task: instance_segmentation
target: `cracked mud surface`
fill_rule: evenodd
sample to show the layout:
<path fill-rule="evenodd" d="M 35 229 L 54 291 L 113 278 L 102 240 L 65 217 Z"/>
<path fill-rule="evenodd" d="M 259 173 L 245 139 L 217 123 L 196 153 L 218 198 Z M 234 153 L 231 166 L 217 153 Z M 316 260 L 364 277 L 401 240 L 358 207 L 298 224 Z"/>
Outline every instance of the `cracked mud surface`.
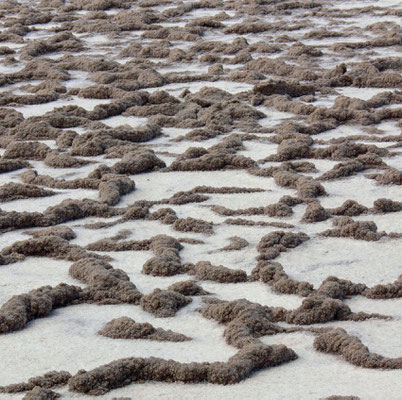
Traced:
<path fill-rule="evenodd" d="M 270 399 L 399 399 L 401 388 L 402 269 L 401 265 L 402 169 L 402 5 L 396 1 L 291 1 L 151 0 L 5 0 L 0 3 L 0 271 L 0 399 L 155 398 L 163 394 L 169 398 L 203 399 L 266 397 L 270 392 Z"/>

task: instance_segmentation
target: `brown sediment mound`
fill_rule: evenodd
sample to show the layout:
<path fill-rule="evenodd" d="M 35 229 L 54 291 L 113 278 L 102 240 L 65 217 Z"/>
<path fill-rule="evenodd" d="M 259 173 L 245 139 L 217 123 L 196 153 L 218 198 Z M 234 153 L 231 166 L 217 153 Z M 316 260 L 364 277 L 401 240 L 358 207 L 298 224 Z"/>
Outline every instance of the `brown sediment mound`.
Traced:
<path fill-rule="evenodd" d="M 101 256 L 86 251 L 85 249 L 78 245 L 72 244 L 67 240 L 58 235 L 54 235 L 41 236 L 33 237 L 35 238 L 15 242 L 11 245 L 2 249 L 1 254 L 2 256 L 11 257 L 18 256 L 18 260 L 24 259 L 25 257 L 32 256 L 48 257 L 57 259 L 61 259 L 71 261 L 76 261 L 84 257 L 105 258 L 109 259 L 109 257 Z"/>
<path fill-rule="evenodd" d="M 134 191 L 135 187 L 134 181 L 129 178 L 125 176 L 121 176 L 113 174 L 106 174 L 102 176 L 102 180 L 99 184 L 98 188 L 99 192 L 99 200 L 111 206 L 116 205 L 120 200 L 121 196 L 130 193 Z"/>
<path fill-rule="evenodd" d="M 321 236 L 330 237 L 349 237 L 358 240 L 372 241 L 376 241 L 385 236 L 386 236 L 386 232 L 377 232 L 377 225 L 372 221 L 355 221 L 349 217 L 341 217 L 333 221 L 333 225 L 337 228 L 333 229 L 330 229 L 320 233 Z"/>
<path fill-rule="evenodd" d="M 321 196 L 327 194 L 323 186 L 318 182 L 312 178 L 304 176 L 294 173 L 286 171 L 279 171 L 273 174 L 275 183 L 283 187 L 288 187 L 292 188 L 297 189 L 298 194 L 301 199 L 309 199 Z"/>
<path fill-rule="evenodd" d="M 69 270 L 69 274 L 74 278 L 89 285 L 80 293 L 80 301 L 101 304 L 119 304 L 124 303 L 135 304 L 139 304 L 142 294 L 138 291 L 136 287 L 129 279 L 128 275 L 122 269 L 115 269 L 108 263 L 102 260 L 91 258 L 83 258 L 72 264 Z"/>
<path fill-rule="evenodd" d="M 82 290 L 78 287 L 64 284 L 60 284 L 53 288 L 49 286 L 45 286 L 31 291 L 27 293 L 11 297 L 8 301 L 1 306 L 0 311 L 0 333 L 7 333 L 23 329 L 28 322 L 34 319 L 47 316 L 53 309 L 66 306 L 71 304 L 79 298 Z M 24 390 L 30 389 L 37 385 L 33 385 L 32 387 Z"/>
<path fill-rule="evenodd" d="M 5 160 L 1 159 L 0 162 L 0 173 L 5 173 L 14 171 L 19 169 L 26 168 L 30 167 L 30 165 L 27 161 L 23 160 Z"/>
<path fill-rule="evenodd" d="M 365 176 L 372 179 L 375 179 L 379 184 L 386 185 L 391 185 L 389 184 L 398 185 L 402 185 L 402 171 L 400 171 L 396 169 L 391 168 L 387 170 L 382 174 L 370 174 Z"/>
<path fill-rule="evenodd" d="M 323 221 L 331 217 L 330 216 L 330 215 L 326 209 L 318 202 L 313 202 L 309 203 L 303 216 L 302 219 L 303 222 L 316 222 Z"/>
<path fill-rule="evenodd" d="M 394 200 L 383 198 L 381 198 L 374 201 L 374 205 L 372 209 L 373 213 L 382 213 L 397 212 L 402 210 L 402 202 L 396 201 L 392 201 Z"/>
<path fill-rule="evenodd" d="M 98 332 L 100 335 L 114 339 L 145 339 L 157 341 L 164 341 L 179 342 L 191 340 L 192 339 L 182 334 L 177 333 L 170 330 L 167 331 L 161 328 L 155 328 L 149 323 L 138 323 L 128 317 L 124 316 L 112 320 L 106 324 L 104 328 Z"/>
<path fill-rule="evenodd" d="M 241 349 L 253 344 L 261 344 L 258 338 L 267 335 L 274 335 L 278 333 L 286 332 L 286 329 L 275 324 L 275 320 L 271 308 L 247 301 L 246 299 L 242 299 L 233 301 L 216 301 L 216 299 L 208 299 L 208 302 L 201 307 L 198 311 L 206 318 L 215 320 L 221 323 L 228 324 L 224 332 L 224 337 L 227 343 Z"/>
<path fill-rule="evenodd" d="M 170 276 L 187 272 L 188 266 L 181 263 L 179 252 L 183 247 L 177 239 L 166 235 L 159 235 L 151 238 L 150 249 L 154 252 L 155 256 L 147 261 L 143 266 L 142 271 L 144 274 L 156 276 Z"/>
<path fill-rule="evenodd" d="M 177 282 L 173 284 L 168 287 L 168 290 L 175 291 L 185 296 L 193 296 L 206 295 L 211 294 L 207 291 L 206 291 L 200 286 L 193 281 L 189 280 L 187 281 L 183 281 Z"/>
<path fill-rule="evenodd" d="M 152 293 L 143 296 L 140 303 L 142 308 L 146 311 L 154 315 L 154 316 L 164 318 L 169 317 L 173 317 L 177 312 L 181 308 L 187 305 L 192 302 L 191 297 L 187 297 L 175 291 L 167 290 L 155 289 Z"/>
<path fill-rule="evenodd" d="M 190 147 L 173 162 L 165 171 L 211 171 L 225 169 L 239 169 L 256 168 L 258 164 L 253 160 L 251 158 L 234 154 L 239 150 L 244 149 L 242 142 L 243 139 L 238 135 L 229 135 L 222 142 L 207 149 L 196 147 Z M 215 111 L 214 115 L 217 115 Z"/>
<path fill-rule="evenodd" d="M 354 175 L 359 172 L 372 168 L 384 168 L 386 165 L 378 155 L 370 153 L 360 155 L 355 159 L 337 164 L 330 170 L 321 175 L 317 180 L 331 180 L 349 176 Z"/>
<path fill-rule="evenodd" d="M 270 260 L 278 257 L 281 252 L 287 251 L 288 248 L 294 248 L 300 245 L 305 241 L 309 240 L 309 236 L 302 232 L 295 233 L 293 232 L 278 231 L 274 231 L 262 237 L 258 245 L 257 249 L 259 252 L 258 260 Z"/>
<path fill-rule="evenodd" d="M 268 96 L 275 94 L 284 95 L 288 95 L 292 97 L 298 97 L 306 95 L 314 95 L 315 91 L 314 86 L 308 85 L 302 85 L 298 83 L 292 83 L 281 80 L 279 81 L 274 81 L 262 82 L 253 87 L 253 92 L 262 94 Z"/>
<path fill-rule="evenodd" d="M 137 152 L 130 152 L 126 153 L 120 161 L 113 165 L 112 170 L 119 174 L 135 174 L 148 171 L 156 170 L 160 168 L 164 168 L 166 165 L 163 161 L 158 158 L 153 151 L 148 149 Z"/>
<path fill-rule="evenodd" d="M 353 313 L 349 307 L 341 300 L 315 294 L 312 294 L 304 299 L 300 307 L 291 311 L 286 311 L 281 315 L 281 319 L 289 323 L 300 325 L 308 325 L 318 323 L 323 323 L 336 320 L 343 321 L 349 320 L 352 321 L 360 321 L 372 318 L 388 319 L 389 317 L 378 314 L 368 314 L 363 312 Z"/>
<path fill-rule="evenodd" d="M 388 284 L 383 285 L 383 284 L 376 285 L 371 288 L 367 288 L 362 294 L 368 298 L 377 299 L 383 299 L 398 298 L 402 297 L 402 274 L 394 283 Z"/>
<path fill-rule="evenodd" d="M 166 200 L 166 203 L 175 205 L 179 205 L 191 203 L 197 203 L 202 202 L 208 200 L 208 196 L 196 193 L 186 192 L 182 191 L 174 194 L 173 196 Z"/>
<path fill-rule="evenodd" d="M 230 242 L 230 244 L 224 247 L 219 249 L 219 251 L 229 251 L 240 250 L 248 246 L 249 244 L 249 242 L 245 239 L 238 236 L 234 236 L 229 238 Z"/>
<path fill-rule="evenodd" d="M 57 34 L 45 40 L 36 40 L 31 42 L 25 46 L 21 48 L 20 52 L 20 56 L 23 58 L 28 59 L 32 57 L 35 57 L 49 53 L 60 51 L 66 52 L 79 52 L 85 49 L 83 41 L 78 38 L 72 33 L 68 31 L 57 33 Z"/>
<path fill-rule="evenodd" d="M 104 252 L 115 251 L 140 251 L 149 250 L 151 241 L 149 240 L 138 241 L 134 240 L 130 240 L 126 241 L 118 242 L 119 239 L 114 237 L 110 238 L 101 239 L 95 242 L 89 244 L 85 246 L 85 249 L 93 251 L 100 251 Z"/>
<path fill-rule="evenodd" d="M 34 160 L 45 160 L 46 156 L 51 149 L 46 145 L 42 143 L 38 142 L 27 142 L 12 142 L 8 144 L 3 155 L 4 158 L 9 159 L 18 159 L 18 158 Z"/>
<path fill-rule="evenodd" d="M 60 398 L 61 396 L 60 394 L 49 389 L 38 387 L 40 386 L 35 386 L 32 390 L 28 391 L 22 399 L 25 400 L 54 400 Z"/>
<path fill-rule="evenodd" d="M 339 144 L 336 144 L 326 147 L 315 148 L 312 152 L 312 156 L 315 158 L 321 159 L 340 160 L 355 159 L 359 156 L 365 155 L 367 157 L 361 157 L 358 159 L 367 168 L 371 168 L 385 165 L 376 156 L 386 156 L 390 153 L 387 149 L 381 148 L 374 145 L 368 145 L 356 143 L 347 140 Z"/>
<path fill-rule="evenodd" d="M 49 389 L 60 386 L 64 386 L 68 381 L 71 377 L 70 373 L 66 371 L 50 371 L 41 376 L 34 377 L 29 379 L 28 382 L 13 384 L 6 386 L 0 387 L 0 393 L 17 393 L 26 391 L 30 391 L 37 387 L 45 389 Z"/>
<path fill-rule="evenodd" d="M 202 233 L 210 235 L 214 233 L 213 228 L 213 223 L 202 220 L 192 218 L 191 216 L 186 218 L 180 218 L 176 220 L 173 224 L 173 228 L 178 231 L 185 232 Z"/>
<path fill-rule="evenodd" d="M 165 360 L 157 358 L 128 358 L 115 361 L 88 372 L 83 370 L 79 372 L 69 380 L 69 390 L 92 395 L 101 395 L 115 388 L 125 386 L 136 381 L 162 381 L 192 383 L 233 384 L 245 379 L 257 370 L 272 367 L 298 358 L 294 351 L 282 345 L 250 345 L 243 348 L 226 362 L 202 363 L 193 362 L 189 364 L 181 363 L 171 360 Z"/>
<path fill-rule="evenodd" d="M 294 225 L 285 223 L 283 222 L 275 222 L 257 221 L 249 220 L 241 218 L 229 218 L 224 221 L 224 223 L 231 225 L 253 226 L 269 226 L 281 228 L 294 228 Z"/>
<path fill-rule="evenodd" d="M 251 280 L 259 280 L 271 286 L 275 292 L 286 294 L 296 294 L 305 297 L 309 295 L 313 292 L 313 286 L 307 282 L 300 282 L 290 279 L 284 270 L 282 264 L 275 262 L 270 262 L 261 260 L 253 270 L 251 274 Z"/>
<path fill-rule="evenodd" d="M 196 263 L 194 267 L 189 269 L 188 274 L 192 275 L 198 280 L 209 280 L 221 283 L 226 283 L 247 282 L 247 275 L 245 271 L 238 269 L 234 270 L 221 265 L 217 266 L 212 265 L 209 261 L 201 261 Z"/>
<path fill-rule="evenodd" d="M 59 150 L 65 150 L 72 146 L 72 144 L 74 140 L 78 135 L 76 132 L 72 131 L 64 131 L 58 135 L 55 141 L 56 145 L 58 146 Z"/>
<path fill-rule="evenodd" d="M 40 175 L 34 170 L 27 170 L 20 175 L 21 180 L 26 184 L 39 185 L 45 186 L 58 189 L 76 189 L 80 188 L 91 189 L 98 189 L 100 181 L 98 179 L 90 178 L 79 178 L 70 180 L 60 179 L 56 179 L 48 175 Z"/>
<path fill-rule="evenodd" d="M 328 209 L 327 210 L 331 215 L 342 216 L 349 216 L 347 217 L 358 216 L 367 213 L 368 209 L 368 208 L 364 206 L 353 200 L 346 200 L 341 206 L 336 208 Z"/>
<path fill-rule="evenodd" d="M 348 280 L 344 280 L 333 276 L 329 276 L 324 280 L 320 286 L 317 291 L 317 295 L 329 297 L 334 299 L 338 299 L 343 300 L 351 296 L 360 295 L 368 288 L 365 284 L 355 284 Z"/>
<path fill-rule="evenodd" d="M 161 223 L 170 225 L 174 223 L 178 218 L 176 213 L 173 209 L 169 208 L 159 208 L 159 209 L 148 215 L 147 218 L 151 220 L 159 220 Z"/>
<path fill-rule="evenodd" d="M 76 238 L 76 234 L 75 233 L 70 227 L 66 226 L 56 226 L 50 228 L 37 230 L 27 231 L 24 232 L 24 234 L 30 235 L 35 238 L 41 237 L 44 236 L 51 236 L 53 235 L 61 238 L 67 240 L 71 240 Z"/>
<path fill-rule="evenodd" d="M 4 185 L 0 186 L 0 202 L 5 202 L 15 200 L 33 198 L 53 196 L 56 192 L 38 187 L 34 185 L 14 183 L 12 182 Z"/>
<path fill-rule="evenodd" d="M 49 166 L 55 168 L 78 168 L 84 165 L 91 163 L 91 161 L 87 160 L 80 159 L 66 154 L 60 154 L 56 152 L 49 152 L 44 160 L 44 163 Z"/>
<path fill-rule="evenodd" d="M 336 328 L 317 336 L 314 341 L 314 348 L 318 351 L 326 353 L 336 354 L 341 356 L 348 362 L 354 365 L 366 368 L 391 369 L 402 369 L 402 357 L 396 358 L 388 358 L 375 353 L 371 353 L 368 348 L 364 345 L 358 337 L 348 334 L 344 329 Z"/>

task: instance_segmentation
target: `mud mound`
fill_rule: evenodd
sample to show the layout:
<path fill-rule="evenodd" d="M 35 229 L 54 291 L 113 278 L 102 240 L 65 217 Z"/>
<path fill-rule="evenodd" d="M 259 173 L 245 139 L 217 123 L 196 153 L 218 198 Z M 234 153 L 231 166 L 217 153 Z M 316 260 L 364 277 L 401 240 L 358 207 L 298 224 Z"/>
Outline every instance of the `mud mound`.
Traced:
<path fill-rule="evenodd" d="M 92 258 L 83 258 L 71 265 L 68 273 L 74 278 L 88 285 L 81 293 L 80 300 L 86 302 L 93 302 L 99 304 L 119 304 L 124 303 L 135 304 L 139 304 L 142 295 L 137 289 L 135 285 L 130 281 L 128 275 L 123 271 L 119 269 L 115 269 L 108 263 L 104 261 Z"/>
<path fill-rule="evenodd" d="M 169 330 L 167 331 L 161 328 L 154 328 L 150 323 L 137 323 L 132 319 L 128 317 L 122 317 L 111 320 L 104 328 L 98 332 L 100 335 L 114 339 L 145 339 L 157 341 L 163 341 L 180 342 L 190 340 L 192 340 L 186 336 Z"/>
<path fill-rule="evenodd" d="M 226 362 L 184 364 L 171 360 L 167 361 L 159 358 L 128 358 L 115 361 L 88 372 L 82 370 L 69 380 L 69 390 L 92 395 L 103 394 L 114 388 L 122 387 L 132 382 L 146 380 L 191 383 L 199 383 L 206 382 L 216 384 L 234 384 L 246 378 L 256 370 L 275 366 L 293 360 L 297 357 L 293 351 L 285 346 L 281 345 L 268 346 L 262 345 L 250 345 L 242 349 Z"/>
<path fill-rule="evenodd" d="M 32 198 L 53 196 L 57 193 L 50 190 L 46 190 L 42 188 L 32 185 L 27 185 L 15 183 L 7 183 L 7 184 L 0 186 L 0 202 L 5 202 L 15 200 Z"/>
<path fill-rule="evenodd" d="M 372 221 L 355 221 L 349 217 L 343 217 L 334 220 L 333 225 L 337 228 L 327 230 L 321 233 L 322 236 L 329 237 L 348 237 L 359 240 L 372 241 L 378 241 L 381 237 L 386 236 L 386 232 L 377 232 L 377 225 Z"/>
<path fill-rule="evenodd" d="M 196 263 L 194 267 L 189 269 L 188 274 L 193 275 L 196 279 L 201 280 L 209 280 L 218 282 L 223 283 L 230 283 L 243 282 L 247 281 L 247 275 L 244 271 L 239 269 L 235 270 L 225 267 L 221 265 L 217 266 L 212 265 L 210 262 L 205 261 L 201 261 Z"/>
<path fill-rule="evenodd" d="M 144 310 L 152 314 L 157 317 L 173 317 L 177 312 L 181 308 L 189 304 L 193 300 L 189 297 L 187 297 L 175 291 L 167 290 L 155 289 L 151 294 L 143 296 L 141 300 L 141 305 Z"/>
<path fill-rule="evenodd" d="M 349 335 L 345 330 L 338 328 L 322 334 L 316 337 L 314 341 L 314 348 L 321 352 L 336 354 L 341 356 L 348 362 L 354 365 L 366 368 L 395 369 L 402 369 L 402 358 L 390 358 L 384 357 L 375 353 L 371 353 L 367 347 L 355 336 Z"/>
<path fill-rule="evenodd" d="M 36 388 L 49 389 L 60 386 L 64 386 L 68 381 L 71 377 L 71 374 L 65 371 L 50 371 L 43 375 L 31 378 L 27 382 L 9 385 L 4 387 L 0 387 L 0 393 L 17 393 L 27 391 L 31 391 Z M 36 389 L 35 392 L 39 392 Z"/>

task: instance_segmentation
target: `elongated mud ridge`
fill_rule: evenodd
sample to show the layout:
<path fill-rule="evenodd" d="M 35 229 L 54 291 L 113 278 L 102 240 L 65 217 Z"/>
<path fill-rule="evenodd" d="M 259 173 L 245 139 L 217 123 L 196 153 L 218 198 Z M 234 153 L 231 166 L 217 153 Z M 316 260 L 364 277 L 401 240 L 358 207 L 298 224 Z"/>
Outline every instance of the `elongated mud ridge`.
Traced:
<path fill-rule="evenodd" d="M 319 0 L 314 2 L 213 0 L 175 2 L 171 0 L 7 0 L 0 3 L 0 349 L 0 398 L 52 399 L 83 395 L 158 398 L 162 389 L 156 382 L 171 383 L 163 387 L 166 397 L 219 398 L 241 399 L 269 394 L 275 400 L 294 397 L 332 399 L 396 399 L 394 389 L 400 381 L 394 370 L 402 369 L 400 349 L 395 341 L 401 330 L 402 269 L 400 264 L 402 201 L 402 61 L 401 4 L 393 2 Z M 136 383 L 148 382 L 137 392 Z"/>

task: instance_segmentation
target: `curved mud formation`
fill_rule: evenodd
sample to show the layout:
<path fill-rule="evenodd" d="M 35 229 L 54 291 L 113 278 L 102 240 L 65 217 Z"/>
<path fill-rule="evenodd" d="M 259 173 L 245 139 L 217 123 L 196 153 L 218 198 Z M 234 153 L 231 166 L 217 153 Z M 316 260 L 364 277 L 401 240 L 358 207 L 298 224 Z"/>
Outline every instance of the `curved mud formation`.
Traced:
<path fill-rule="evenodd" d="M 370 352 L 368 348 L 364 345 L 358 337 L 349 334 L 344 330 L 338 328 L 324 333 L 317 336 L 314 341 L 314 348 L 321 352 L 339 355 L 345 359 L 349 363 L 366 368 L 395 369 L 402 369 L 402 357 L 396 358 L 387 358 L 375 353 Z"/>
<path fill-rule="evenodd" d="M 335 382 L 323 369 L 318 382 L 310 375 L 312 358 L 302 357 L 279 373 L 277 397 L 290 398 L 285 386 L 297 376 L 305 382 L 299 396 L 331 399 L 390 398 L 397 381 L 380 370 L 401 368 L 399 349 L 392 349 L 402 292 L 402 275 L 396 253 L 402 238 L 397 222 L 401 215 L 402 71 L 400 26 L 401 6 L 393 3 L 317 1 L 313 2 L 249 1 L 91 0 L 10 0 L 0 4 L 0 234 L 0 279 L 8 295 L 0 306 L 0 334 L 0 351 L 4 365 L 0 374 L 0 397 L 26 391 L 25 399 L 56 399 L 59 385 L 70 391 L 95 396 L 137 382 L 148 382 L 142 396 L 155 398 L 161 393 L 151 382 L 235 384 L 257 372 L 254 386 L 268 392 L 270 367 L 297 359 L 298 345 L 306 349 L 307 337 L 291 341 L 296 351 L 282 345 L 263 345 L 263 336 L 285 334 L 304 331 L 315 335 L 314 350 L 340 356 L 340 361 L 354 365 L 356 389 L 341 373 Z M 135 354 L 119 355 L 114 362 L 99 350 L 100 368 L 77 371 L 76 365 L 88 365 L 88 354 L 72 351 L 68 358 L 55 348 L 53 361 L 44 356 L 27 366 L 27 354 L 39 352 L 28 339 L 37 327 L 29 321 L 50 317 L 54 309 L 95 303 L 103 325 L 97 340 L 140 339 L 160 341 L 161 351 L 170 354 L 171 346 L 188 346 L 177 360 L 149 357 L 149 341 L 137 340 Z M 223 340 L 240 351 L 226 362 L 193 362 L 192 348 L 211 359 L 228 359 L 216 338 L 216 322 L 224 325 Z M 373 341 L 381 334 L 393 358 L 371 353 L 360 340 L 360 320 Z M 152 326 L 153 317 L 170 318 L 164 322 L 184 324 L 184 334 Z M 108 306 L 134 307 L 117 315 L 101 316 Z M 258 395 L 240 382 L 235 391 L 242 397 Z M 360 311 L 349 299 L 363 302 L 365 310 L 387 310 L 388 315 Z M 68 284 L 56 263 L 71 262 Z M 68 370 L 38 376 L 54 362 Z M 186 395 L 186 388 L 171 385 L 166 396 Z M 21 369 L 22 376 L 35 376 L 24 383 L 10 385 Z M 229 399 L 234 392 L 225 390 L 218 395 Z M 378 369 L 370 380 L 365 368 Z M 300 259 L 284 261 L 294 251 Z M 208 384 L 201 395 L 211 397 Z M 328 371 L 334 366 L 328 357 Z M 82 345 L 91 338 L 82 336 Z"/>
<path fill-rule="evenodd" d="M 149 323 L 138 323 L 128 317 L 119 317 L 108 322 L 103 329 L 98 332 L 100 335 L 114 339 L 145 339 L 157 341 L 163 341 L 180 342 L 190 340 L 192 340 L 186 336 L 169 330 L 167 331 L 161 328 L 155 328 Z"/>
<path fill-rule="evenodd" d="M 204 363 L 193 363 L 189 364 L 181 363 L 171 360 L 165 360 L 158 358 L 130 358 L 118 360 L 90 371 L 80 371 L 69 380 L 69 387 L 71 391 L 93 395 L 101 395 L 115 388 L 121 387 L 133 382 L 146 380 L 151 381 L 194 383 L 200 383 L 205 382 L 224 385 L 237 383 L 249 376 L 254 371 L 265 368 L 273 367 L 293 360 L 297 358 L 296 354 L 285 346 L 281 345 L 268 346 L 262 345 L 251 345 L 242 349 L 226 362 Z"/>

